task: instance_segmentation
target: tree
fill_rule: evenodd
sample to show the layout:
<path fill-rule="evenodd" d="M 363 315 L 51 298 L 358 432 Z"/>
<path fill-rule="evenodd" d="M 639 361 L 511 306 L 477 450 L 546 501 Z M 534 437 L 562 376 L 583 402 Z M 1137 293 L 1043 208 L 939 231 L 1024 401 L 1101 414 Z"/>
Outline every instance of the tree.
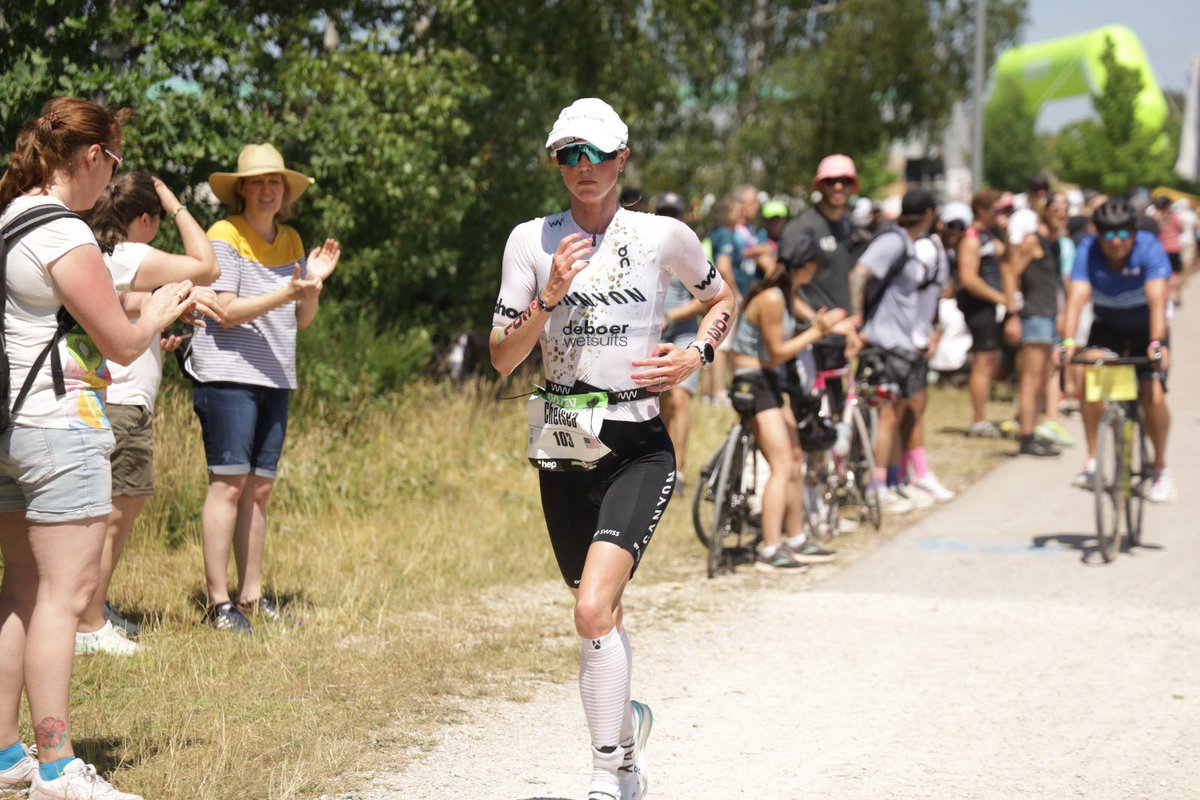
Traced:
<path fill-rule="evenodd" d="M 1137 71 L 1120 63 L 1115 56 L 1113 41 L 1108 39 L 1101 59 L 1106 75 L 1104 87 L 1091 97 L 1097 118 L 1084 120 L 1063 130 L 1057 138 L 1057 173 L 1064 179 L 1110 194 L 1123 194 L 1139 186 L 1152 186 L 1173 180 L 1170 148 L 1165 145 L 1169 138 L 1163 130 L 1147 130 L 1138 123 L 1133 113 L 1136 98 L 1142 87 L 1142 80 Z"/>
<path fill-rule="evenodd" d="M 984 178 L 987 185 L 999 189 L 1022 192 L 1027 181 L 1042 168 L 1036 126 L 1036 116 L 1032 111 L 1021 85 L 1010 78 L 999 80 L 995 87 L 993 100 L 988 104 L 985 113 L 984 126 L 986 145 L 984 152 Z"/>

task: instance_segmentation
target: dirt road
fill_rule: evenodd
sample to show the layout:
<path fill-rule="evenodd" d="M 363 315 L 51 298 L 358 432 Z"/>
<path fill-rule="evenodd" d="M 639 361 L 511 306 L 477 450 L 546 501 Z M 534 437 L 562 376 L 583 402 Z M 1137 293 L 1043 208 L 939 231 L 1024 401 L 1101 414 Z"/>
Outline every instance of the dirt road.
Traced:
<path fill-rule="evenodd" d="M 1170 397 L 1175 419 L 1169 454 L 1182 492 L 1175 504 L 1147 508 L 1146 545 L 1103 566 L 1094 551 L 1090 495 L 1067 486 L 1082 459 L 1077 448 L 1058 460 L 1012 460 L 872 554 L 806 591 L 779 579 L 749 581 L 734 601 L 691 619 L 639 629 L 636 613 L 629 623 L 635 646 L 635 696 L 652 705 L 656 722 L 648 749 L 652 798 L 700 800 L 823 798 L 1200 798 L 1200 490 L 1190 478 L 1200 474 L 1200 377 L 1200 326 L 1193 311 L 1174 324 L 1175 360 Z M 400 774 L 379 777 L 344 799 L 564 800 L 585 797 L 589 767 L 586 730 L 574 685 L 547 686 L 529 703 L 489 702 L 468 706 L 469 723 L 446 730 L 439 746 Z M 639 588 L 633 585 L 628 602 L 636 611 Z"/>

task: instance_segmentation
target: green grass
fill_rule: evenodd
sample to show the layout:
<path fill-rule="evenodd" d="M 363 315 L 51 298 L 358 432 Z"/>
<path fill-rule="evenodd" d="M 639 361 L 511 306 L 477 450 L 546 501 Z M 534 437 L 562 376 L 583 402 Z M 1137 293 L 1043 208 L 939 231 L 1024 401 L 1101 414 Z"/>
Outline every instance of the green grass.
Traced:
<path fill-rule="evenodd" d="M 341 774 L 389 764 L 432 743 L 439 728 L 456 722 L 458 697 L 529 697 L 538 681 L 572 679 L 576 647 L 568 595 L 557 575 L 542 521 L 535 473 L 524 457 L 524 402 L 496 402 L 493 384 L 455 388 L 425 383 L 411 387 L 403 397 L 351 412 L 328 413 L 314 396 L 294 418 L 271 508 L 266 560 L 269 593 L 283 597 L 304 624 L 291 630 L 264 626 L 250 639 L 213 631 L 200 623 L 203 583 L 198 521 L 206 481 L 200 433 L 185 392 L 170 388 L 161 396 L 156 422 L 157 493 L 136 526 L 110 596 L 115 605 L 150 622 L 143 653 L 127 659 L 92 656 L 76 660 L 71 719 L 78 749 L 124 788 L 158 800 L 306 799 L 347 784 Z M 703 583 L 704 557 L 691 529 L 687 502 L 671 505 L 635 584 L 637 601 L 655 605 L 656 619 L 671 618 L 677 587 Z M 960 487 L 992 465 L 1005 445 L 938 431 L 944 426 L 962 427 L 970 417 L 963 392 L 936 390 L 929 406 L 931 462 L 948 485 Z M 731 421 L 731 411 L 694 404 L 688 484 Z M 849 561 L 884 538 L 865 532 L 837 540 Z M 762 579 L 745 572 L 726 586 L 733 592 Z"/>

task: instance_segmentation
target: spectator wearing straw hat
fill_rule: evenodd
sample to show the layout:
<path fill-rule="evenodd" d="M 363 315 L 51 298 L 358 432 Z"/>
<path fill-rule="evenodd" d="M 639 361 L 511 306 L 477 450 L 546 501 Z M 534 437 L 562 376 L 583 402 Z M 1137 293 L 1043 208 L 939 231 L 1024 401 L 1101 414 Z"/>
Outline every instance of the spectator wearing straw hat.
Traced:
<path fill-rule="evenodd" d="M 296 333 L 316 319 L 323 284 L 338 264 L 341 247 L 331 238 L 306 255 L 298 231 L 280 222 L 315 179 L 287 168 L 279 151 L 269 143 L 247 145 L 241 151 L 236 172 L 211 174 L 209 183 L 214 195 L 234 212 L 208 229 L 222 275 L 212 286 L 229 313 L 221 328 L 197 329 L 186 367 L 194 379 L 193 402 L 202 430 L 210 480 L 201 520 L 210 624 L 219 629 L 247 633 L 253 629 L 246 614 L 268 620 L 280 619 L 280 609 L 262 593 L 262 564 L 266 530 L 266 513 L 287 428 L 289 394 L 297 386 L 295 363 Z M 231 547 L 238 567 L 239 604 L 232 603 L 226 576 Z"/>

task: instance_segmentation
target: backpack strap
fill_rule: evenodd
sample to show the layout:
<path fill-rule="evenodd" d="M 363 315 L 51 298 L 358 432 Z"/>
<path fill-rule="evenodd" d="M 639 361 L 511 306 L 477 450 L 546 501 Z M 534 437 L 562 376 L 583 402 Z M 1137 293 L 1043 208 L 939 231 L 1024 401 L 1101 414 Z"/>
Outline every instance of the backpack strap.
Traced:
<path fill-rule="evenodd" d="M 57 344 L 66 334 L 76 326 L 76 322 L 66 309 L 61 307 L 57 313 L 57 325 L 50 341 L 36 357 L 11 408 L 10 419 L 15 418 L 31 390 L 35 379 L 48 357 L 51 361 L 51 372 L 55 395 L 60 398 L 66 395 L 64 374 Z M 52 221 L 65 218 L 72 218 L 84 221 L 80 215 L 57 205 L 50 204 L 38 206 L 19 215 L 0 231 L 0 285 L 4 285 L 4 297 L 7 298 L 7 256 L 10 248 L 28 233 Z M 0 303 L 0 343 L 4 343 L 4 319 L 7 309 Z"/>
<path fill-rule="evenodd" d="M 908 241 L 907 237 L 900 229 L 892 228 L 880 233 L 876 239 L 891 233 L 901 236 L 904 241 L 904 246 L 900 255 L 892 264 L 885 276 L 881 279 L 868 303 L 864 306 L 863 319 L 864 324 L 870 319 L 882 300 L 887 289 L 895 279 L 908 261 L 909 256 Z"/>

